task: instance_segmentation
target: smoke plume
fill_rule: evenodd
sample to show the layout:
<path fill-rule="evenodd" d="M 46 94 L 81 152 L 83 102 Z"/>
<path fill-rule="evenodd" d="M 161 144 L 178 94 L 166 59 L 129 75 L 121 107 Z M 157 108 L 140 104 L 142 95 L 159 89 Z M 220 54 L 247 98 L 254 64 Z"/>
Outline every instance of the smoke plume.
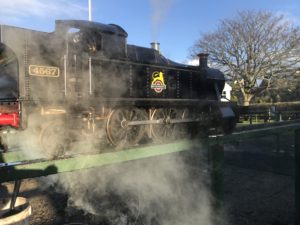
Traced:
<path fill-rule="evenodd" d="M 152 32 L 153 38 L 152 36 L 153 41 L 157 41 L 158 38 L 164 21 L 166 18 L 171 8 L 175 1 L 176 0 L 163 0 L 165 1 L 157 0 L 150 0 L 151 10 L 152 11 L 151 18 L 151 26 Z"/>

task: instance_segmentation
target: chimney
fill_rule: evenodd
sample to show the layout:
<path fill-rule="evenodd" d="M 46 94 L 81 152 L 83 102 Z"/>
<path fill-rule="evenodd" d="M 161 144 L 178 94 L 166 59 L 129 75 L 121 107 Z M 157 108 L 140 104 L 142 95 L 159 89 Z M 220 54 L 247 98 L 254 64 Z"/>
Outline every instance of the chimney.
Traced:
<path fill-rule="evenodd" d="M 153 43 L 149 43 L 151 44 L 151 48 L 157 50 L 159 53 L 160 51 L 160 43 L 156 42 L 151 42 Z"/>
<path fill-rule="evenodd" d="M 208 58 L 209 54 L 205 53 L 200 53 L 199 55 L 198 53 L 199 61 L 199 67 L 202 68 L 208 68 Z"/>

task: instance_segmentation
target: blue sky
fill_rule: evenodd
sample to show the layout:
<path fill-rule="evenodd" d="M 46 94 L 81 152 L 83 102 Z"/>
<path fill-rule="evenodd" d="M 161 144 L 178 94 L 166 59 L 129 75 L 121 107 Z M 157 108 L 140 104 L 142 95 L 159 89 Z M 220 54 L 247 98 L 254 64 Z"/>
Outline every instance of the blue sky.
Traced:
<path fill-rule="evenodd" d="M 277 14 L 283 14 L 297 25 L 300 25 L 300 7 L 299 0 L 203 0 L 92 0 L 93 11 L 92 12 L 93 21 L 104 23 L 114 23 L 123 27 L 128 33 L 128 43 L 148 47 L 150 42 L 157 41 L 161 43 L 161 51 L 166 57 L 179 62 L 184 62 L 189 57 L 189 49 L 202 33 L 214 30 L 221 19 L 231 17 L 239 10 L 251 9 L 272 11 Z M 46 31 L 53 31 L 54 27 L 54 20 L 59 19 L 88 19 L 88 0 L 0 0 L 0 23 L 5 24 Z"/>

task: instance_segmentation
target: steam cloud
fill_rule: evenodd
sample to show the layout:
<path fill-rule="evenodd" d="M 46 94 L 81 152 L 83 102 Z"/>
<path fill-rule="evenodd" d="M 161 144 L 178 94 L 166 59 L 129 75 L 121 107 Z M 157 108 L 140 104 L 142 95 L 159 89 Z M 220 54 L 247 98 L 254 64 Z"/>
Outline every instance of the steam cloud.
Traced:
<path fill-rule="evenodd" d="M 150 0 L 151 10 L 152 8 L 151 25 L 152 33 L 153 37 L 153 41 L 157 41 L 160 31 L 160 30 L 165 19 L 166 18 L 171 7 L 175 1 L 176 0 L 166 0 L 162 1 L 160 0 Z"/>
<path fill-rule="evenodd" d="M 58 183 L 57 187 L 59 191 L 68 192 L 68 211 L 69 215 L 76 214 L 76 210 L 80 209 L 94 216 L 88 221 L 79 221 L 89 224 L 130 225 L 191 225 L 195 224 L 212 225 L 210 202 L 210 196 L 206 186 L 198 173 L 189 169 L 182 158 L 177 155 L 170 155 L 159 158 L 143 160 L 105 168 L 63 174 L 51 177 L 51 182 Z M 47 179 L 45 184 L 49 185 L 49 180 Z"/>

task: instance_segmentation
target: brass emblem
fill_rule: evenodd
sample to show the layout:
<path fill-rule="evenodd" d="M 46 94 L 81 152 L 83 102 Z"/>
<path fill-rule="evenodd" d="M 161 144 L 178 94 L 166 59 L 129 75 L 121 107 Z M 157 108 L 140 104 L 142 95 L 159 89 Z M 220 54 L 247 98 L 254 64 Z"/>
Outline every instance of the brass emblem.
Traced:
<path fill-rule="evenodd" d="M 155 71 L 152 75 L 151 89 L 153 89 L 156 93 L 160 93 L 167 88 L 166 87 L 166 86 L 164 82 L 164 76 L 163 72 L 161 72 Z"/>

